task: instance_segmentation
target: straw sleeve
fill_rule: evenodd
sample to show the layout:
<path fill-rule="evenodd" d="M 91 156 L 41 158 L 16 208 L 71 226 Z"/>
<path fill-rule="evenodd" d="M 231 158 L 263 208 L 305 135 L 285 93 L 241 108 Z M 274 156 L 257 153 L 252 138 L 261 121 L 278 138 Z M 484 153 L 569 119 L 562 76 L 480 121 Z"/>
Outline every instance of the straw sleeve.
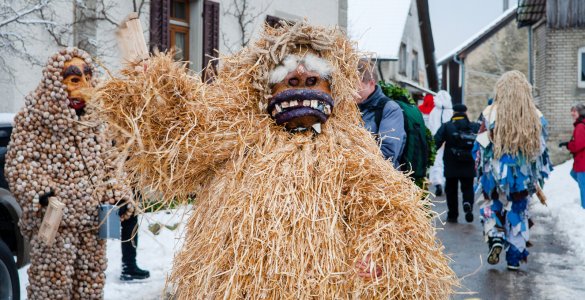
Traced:
<path fill-rule="evenodd" d="M 381 276 L 369 280 L 356 280 L 355 284 L 362 289 L 364 298 L 393 298 L 397 295 L 417 295 L 427 299 L 444 299 L 451 293 L 455 275 L 448 265 L 448 258 L 442 254 L 443 247 L 436 239 L 429 215 L 429 209 L 424 207 L 428 200 L 422 200 L 422 191 L 414 185 L 408 183 L 409 179 L 393 169 L 388 161 L 367 158 L 360 161 L 354 159 L 355 164 L 349 163 L 346 171 L 349 178 L 354 178 L 347 182 L 344 189 L 349 197 L 346 212 L 348 227 L 349 264 L 354 265 L 368 260 L 372 272 L 376 268 L 382 269 Z"/>
<path fill-rule="evenodd" d="M 237 149 L 237 145 L 244 145 L 248 135 L 253 128 L 244 129 L 241 120 L 245 120 L 241 106 L 237 103 L 233 92 L 210 88 L 216 85 L 203 83 L 198 75 L 189 74 L 184 64 L 173 61 L 171 54 L 158 54 L 150 59 L 145 71 L 130 66 L 123 71 L 124 77 L 106 80 L 98 89 L 96 96 L 99 109 L 109 124 L 111 138 L 117 141 L 116 149 L 127 158 L 124 163 L 124 170 L 128 175 L 128 180 L 143 188 L 162 192 L 166 199 L 186 199 L 189 193 L 196 192 L 197 187 L 214 173 Z"/>

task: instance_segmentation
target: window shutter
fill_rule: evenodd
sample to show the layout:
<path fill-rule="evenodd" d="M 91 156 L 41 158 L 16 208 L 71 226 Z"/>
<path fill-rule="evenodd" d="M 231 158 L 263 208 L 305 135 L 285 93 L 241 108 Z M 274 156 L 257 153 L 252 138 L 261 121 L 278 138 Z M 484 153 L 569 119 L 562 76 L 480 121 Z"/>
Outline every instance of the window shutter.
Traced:
<path fill-rule="evenodd" d="M 167 50 L 170 44 L 169 31 L 170 3 L 172 2 L 169 0 L 151 0 L 150 8 L 150 51 L 157 49 L 163 51 Z"/>
<path fill-rule="evenodd" d="M 211 66 L 213 68 L 207 71 L 207 66 L 212 59 L 218 57 L 217 51 L 219 48 L 219 16 L 220 12 L 219 8 L 219 4 L 220 3 L 208 0 L 204 0 L 203 17 L 203 61 L 202 59 L 204 70 L 204 79 L 211 79 L 212 75 L 217 71 L 217 60 L 213 61 Z"/>

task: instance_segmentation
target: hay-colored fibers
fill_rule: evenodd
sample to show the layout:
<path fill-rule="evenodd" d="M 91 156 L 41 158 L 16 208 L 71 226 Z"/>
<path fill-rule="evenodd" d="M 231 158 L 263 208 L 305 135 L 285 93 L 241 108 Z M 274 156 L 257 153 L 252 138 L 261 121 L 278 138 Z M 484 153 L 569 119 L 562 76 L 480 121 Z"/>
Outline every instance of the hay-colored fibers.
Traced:
<path fill-rule="evenodd" d="M 496 84 L 494 103 L 497 108 L 496 122 L 493 136 L 494 148 L 494 157 L 498 159 L 505 154 L 516 155 L 522 154 L 531 161 L 540 155 L 540 150 L 541 142 L 540 138 L 542 129 L 538 111 L 533 101 L 531 87 L 523 73 L 516 71 L 509 71 L 502 75 Z"/>
<path fill-rule="evenodd" d="M 124 77 L 109 80 L 102 86 L 98 95 L 105 115 L 117 129 L 111 134 L 128 143 L 118 145 L 128 156 L 124 169 L 132 180 L 143 186 L 159 190 L 169 199 L 180 200 L 191 194 L 198 194 L 184 244 L 176 256 L 170 281 L 177 299 L 369 299 L 382 298 L 405 299 L 447 299 L 457 281 L 433 229 L 420 189 L 382 157 L 375 141 L 361 123 L 361 117 L 353 100 L 359 80 L 357 69 L 359 56 L 351 42 L 338 30 L 310 26 L 302 21 L 292 26 L 286 25 L 278 29 L 268 28 L 256 43 L 235 55 L 222 58 L 218 77 L 210 84 L 204 84 L 198 76 L 188 74 L 181 64 L 173 62 L 170 55 L 158 55 L 149 60 L 146 73 L 129 66 Z M 274 122 L 265 111 L 270 95 L 268 73 L 289 54 L 300 54 L 313 49 L 333 65 L 331 84 L 335 105 L 332 116 L 317 136 L 309 132 L 292 134 Z M 368 256 L 383 272 L 380 277 L 368 280 L 357 276 L 355 264 Z"/>

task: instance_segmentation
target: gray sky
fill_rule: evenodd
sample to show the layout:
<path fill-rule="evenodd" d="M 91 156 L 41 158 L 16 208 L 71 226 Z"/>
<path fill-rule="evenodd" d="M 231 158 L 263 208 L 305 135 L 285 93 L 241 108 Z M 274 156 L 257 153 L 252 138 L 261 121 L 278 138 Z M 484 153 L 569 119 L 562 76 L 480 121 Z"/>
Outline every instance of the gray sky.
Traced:
<path fill-rule="evenodd" d="M 437 60 L 442 58 L 486 26 L 503 13 L 503 0 L 428 0 L 435 48 L 435 55 Z M 510 6 L 515 5 L 517 0 L 510 0 Z"/>

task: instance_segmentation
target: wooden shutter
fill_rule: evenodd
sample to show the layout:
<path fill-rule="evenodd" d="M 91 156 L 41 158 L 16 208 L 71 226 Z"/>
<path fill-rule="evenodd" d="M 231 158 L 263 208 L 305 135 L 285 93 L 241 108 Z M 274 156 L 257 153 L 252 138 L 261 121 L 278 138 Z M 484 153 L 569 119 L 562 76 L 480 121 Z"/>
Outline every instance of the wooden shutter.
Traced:
<path fill-rule="evenodd" d="M 150 50 L 158 49 L 164 51 L 168 49 L 170 44 L 169 29 L 170 3 L 172 2 L 169 0 L 150 0 L 150 11 Z"/>
<path fill-rule="evenodd" d="M 209 62 L 214 58 L 218 57 L 217 51 L 219 48 L 219 16 L 220 12 L 219 8 L 219 4 L 220 3 L 208 0 L 204 0 L 203 17 L 203 62 L 202 66 L 205 68 L 203 73 L 204 75 L 204 79 L 211 79 L 212 75 L 217 71 L 217 60 L 213 60 L 210 71 L 207 69 Z"/>

